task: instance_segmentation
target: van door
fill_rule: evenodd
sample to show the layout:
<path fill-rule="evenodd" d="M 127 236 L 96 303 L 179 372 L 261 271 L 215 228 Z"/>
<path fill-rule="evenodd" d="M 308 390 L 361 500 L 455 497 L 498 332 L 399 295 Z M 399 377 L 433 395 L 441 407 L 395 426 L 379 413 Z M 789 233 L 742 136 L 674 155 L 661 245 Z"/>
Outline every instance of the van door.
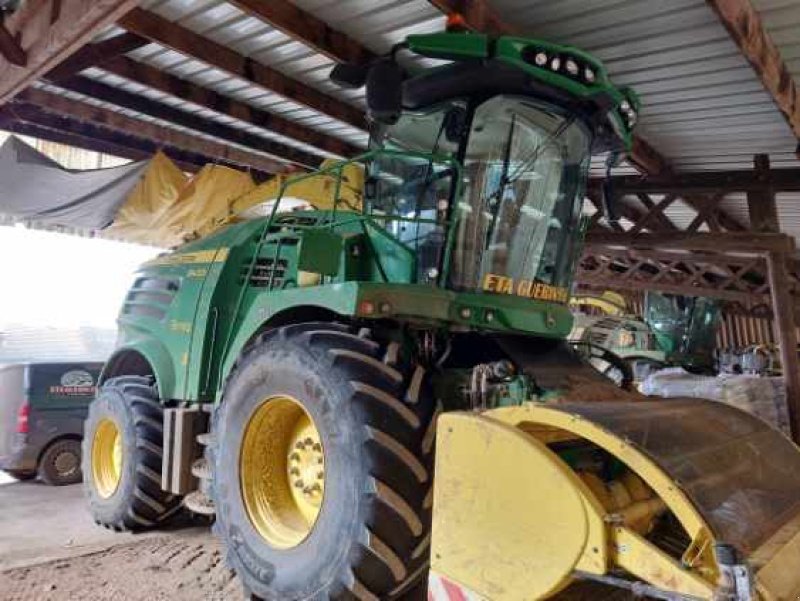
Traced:
<path fill-rule="evenodd" d="M 25 365 L 6 365 L 0 367 L 0 463 L 14 453 L 17 439 L 17 426 L 19 411 L 25 401 L 25 386 L 24 379 Z"/>
<path fill-rule="evenodd" d="M 30 405 L 29 426 L 29 444 L 42 448 L 48 444 L 51 440 L 65 436 L 83 436 L 83 424 L 88 412 L 88 406 L 95 396 L 97 380 L 103 363 L 84 363 L 70 362 L 57 363 L 31 364 L 28 370 L 27 385 L 27 393 Z"/>

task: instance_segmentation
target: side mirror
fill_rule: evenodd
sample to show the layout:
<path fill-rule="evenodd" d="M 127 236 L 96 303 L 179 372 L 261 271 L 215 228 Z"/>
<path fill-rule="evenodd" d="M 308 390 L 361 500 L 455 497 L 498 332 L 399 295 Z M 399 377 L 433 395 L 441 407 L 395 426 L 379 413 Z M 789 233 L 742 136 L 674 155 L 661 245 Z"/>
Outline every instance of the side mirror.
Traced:
<path fill-rule="evenodd" d="M 329 76 L 332 82 L 343 88 L 350 89 L 358 89 L 362 87 L 366 84 L 367 79 L 370 68 L 370 65 L 350 63 L 337 63 L 332 70 Z"/>
<path fill-rule="evenodd" d="M 402 94 L 403 72 L 400 66 L 394 61 L 390 59 L 378 59 L 371 67 L 368 74 L 366 84 L 366 98 L 369 117 L 380 124 L 392 125 L 399 120 L 402 110 Z"/>

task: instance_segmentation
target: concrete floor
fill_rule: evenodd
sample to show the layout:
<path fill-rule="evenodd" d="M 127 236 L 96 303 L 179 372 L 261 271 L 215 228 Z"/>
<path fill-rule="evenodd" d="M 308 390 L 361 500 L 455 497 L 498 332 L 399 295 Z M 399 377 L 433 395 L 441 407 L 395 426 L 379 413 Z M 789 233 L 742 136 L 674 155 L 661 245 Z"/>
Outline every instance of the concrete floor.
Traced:
<path fill-rule="evenodd" d="M 47 561 L 72 557 L 145 538 L 151 534 L 135 535 L 114 533 L 96 525 L 87 513 L 81 484 L 62 487 L 51 487 L 36 481 L 7 483 L 0 487 L 0 571 Z"/>

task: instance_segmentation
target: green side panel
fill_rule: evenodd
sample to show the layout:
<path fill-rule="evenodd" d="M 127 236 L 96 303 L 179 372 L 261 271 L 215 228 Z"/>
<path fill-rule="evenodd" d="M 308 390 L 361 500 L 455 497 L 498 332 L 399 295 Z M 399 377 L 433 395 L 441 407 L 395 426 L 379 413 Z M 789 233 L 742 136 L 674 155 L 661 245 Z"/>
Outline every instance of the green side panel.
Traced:
<path fill-rule="evenodd" d="M 389 282 L 398 283 L 410 283 L 415 280 L 416 262 L 415 253 L 392 237 L 383 229 L 370 222 L 365 222 L 365 228 L 371 248 L 371 252 L 377 261 L 378 271 L 374 279 L 379 280 L 384 279 Z"/>
<path fill-rule="evenodd" d="M 458 60 L 480 58 L 486 58 L 489 53 L 489 37 L 483 34 L 469 33 L 460 34 L 442 33 L 411 35 L 406 38 L 409 48 L 412 52 L 432 58 L 447 60 Z"/>
<path fill-rule="evenodd" d="M 329 276 L 337 275 L 340 267 L 340 259 L 343 247 L 343 240 L 342 236 L 330 230 L 309 230 L 304 233 L 299 245 L 297 263 L 298 270 L 316 273 Z"/>
<path fill-rule="evenodd" d="M 349 282 L 340 284 L 290 289 L 262 294 L 256 297 L 239 323 L 224 359 L 217 382 L 222 382 L 245 345 L 273 316 L 285 310 L 300 307 L 324 308 L 344 317 L 352 316 L 364 319 L 388 319 L 433 327 L 450 327 L 454 325 L 486 331 L 515 332 L 550 338 L 564 338 L 572 328 L 572 316 L 567 306 L 513 296 L 487 293 L 459 293 L 424 285 Z M 364 312 L 365 305 L 371 305 L 375 312 L 368 314 Z"/>

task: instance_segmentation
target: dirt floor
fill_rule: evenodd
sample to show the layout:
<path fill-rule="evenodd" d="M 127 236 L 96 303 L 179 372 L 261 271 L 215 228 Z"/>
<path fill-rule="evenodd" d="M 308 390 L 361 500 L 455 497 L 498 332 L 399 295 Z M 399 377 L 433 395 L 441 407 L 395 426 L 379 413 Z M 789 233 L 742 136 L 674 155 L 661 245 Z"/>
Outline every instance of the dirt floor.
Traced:
<path fill-rule="evenodd" d="M 80 485 L 55 488 L 32 482 L 0 485 L 0 601 L 112 601 L 205 600 L 242 599 L 240 587 L 231 572 L 225 568 L 220 548 L 207 527 L 184 527 L 165 532 L 136 535 L 114 533 L 95 525 L 86 511 Z"/>

